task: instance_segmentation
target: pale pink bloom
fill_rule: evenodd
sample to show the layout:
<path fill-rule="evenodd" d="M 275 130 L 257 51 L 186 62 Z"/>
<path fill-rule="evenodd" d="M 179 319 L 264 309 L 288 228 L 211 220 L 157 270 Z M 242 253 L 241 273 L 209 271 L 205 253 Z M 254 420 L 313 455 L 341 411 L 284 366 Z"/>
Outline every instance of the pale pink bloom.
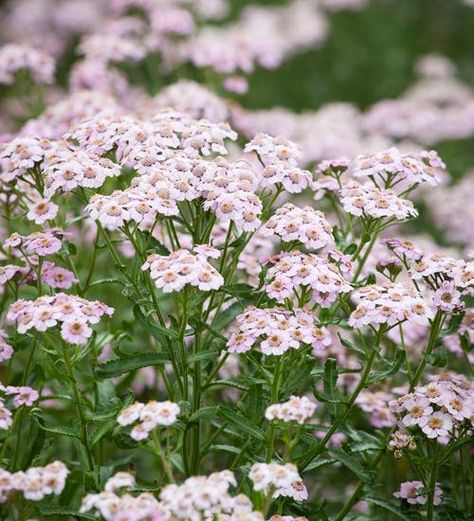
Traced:
<path fill-rule="evenodd" d="M 422 482 L 420 481 L 409 481 L 401 484 L 399 491 L 394 493 L 394 497 L 407 500 L 408 503 L 413 505 L 418 504 L 422 505 L 426 504 L 428 498 L 426 490 Z M 437 505 L 441 504 L 441 500 L 442 492 L 438 482 L 435 485 L 434 498 L 433 505 Z"/>
<path fill-rule="evenodd" d="M 8 395 L 14 395 L 13 402 L 14 407 L 25 406 L 30 406 L 39 399 L 39 395 L 37 391 L 29 387 L 25 386 L 19 387 L 11 386 L 7 386 L 4 392 Z"/>
<path fill-rule="evenodd" d="M 58 213 L 59 208 L 56 204 L 49 200 L 45 199 L 40 200 L 35 202 L 29 209 L 27 214 L 27 218 L 37 224 L 42 224 L 47 221 L 55 218 Z"/>
<path fill-rule="evenodd" d="M 229 92 L 233 92 L 237 94 L 245 94 L 248 90 L 248 82 L 246 78 L 242 76 L 229 76 L 224 79 L 223 85 L 225 89 Z"/>
<path fill-rule="evenodd" d="M 433 412 L 433 408 L 428 404 L 430 404 L 429 400 L 422 396 L 414 396 L 404 402 L 404 406 L 408 413 L 407 415 L 403 417 L 402 421 L 405 426 L 422 425 L 426 418 L 430 416 Z"/>
<path fill-rule="evenodd" d="M 302 501 L 306 501 L 308 498 L 308 492 L 306 486 L 302 480 L 297 480 L 292 483 L 289 487 L 285 487 L 279 488 L 275 491 L 272 497 L 274 498 L 283 497 L 289 497 L 299 502 Z"/>
<path fill-rule="evenodd" d="M 41 280 L 52 288 L 66 289 L 70 288 L 73 284 L 78 282 L 73 272 L 61 267 L 56 266 L 52 263 L 45 263 L 42 270 L 41 275 Z"/>
<path fill-rule="evenodd" d="M 305 424 L 303 423 L 312 417 L 316 409 L 316 404 L 306 397 L 291 396 L 289 400 L 285 402 L 268 406 L 265 412 L 265 418 L 270 421 L 277 419 L 286 422 L 295 421 L 300 424 Z"/>
<path fill-rule="evenodd" d="M 461 294 L 456 288 L 455 284 L 451 282 L 445 281 L 435 293 L 433 299 L 433 303 L 436 308 L 442 311 L 448 312 L 452 312 L 463 308 L 463 304 L 460 299 Z"/>
<path fill-rule="evenodd" d="M 117 418 L 118 425 L 125 426 L 130 425 L 138 420 L 140 416 L 140 413 L 144 406 L 144 404 L 139 402 L 135 402 L 135 403 L 123 410 Z"/>
<path fill-rule="evenodd" d="M 425 434 L 429 438 L 436 438 L 441 437 L 448 436 L 453 425 L 452 419 L 450 415 L 442 412 L 438 411 L 429 416 L 425 416 L 420 420 L 419 424 Z"/>
<path fill-rule="evenodd" d="M 61 335 L 63 339 L 67 342 L 71 344 L 85 344 L 92 334 L 92 329 L 84 322 L 77 320 L 73 321 L 66 321 L 62 323 L 61 330 Z"/>
<path fill-rule="evenodd" d="M 107 492 L 114 492 L 115 490 L 123 488 L 132 489 L 136 487 L 136 481 L 133 475 L 127 472 L 118 472 L 106 481 L 104 489 Z"/>

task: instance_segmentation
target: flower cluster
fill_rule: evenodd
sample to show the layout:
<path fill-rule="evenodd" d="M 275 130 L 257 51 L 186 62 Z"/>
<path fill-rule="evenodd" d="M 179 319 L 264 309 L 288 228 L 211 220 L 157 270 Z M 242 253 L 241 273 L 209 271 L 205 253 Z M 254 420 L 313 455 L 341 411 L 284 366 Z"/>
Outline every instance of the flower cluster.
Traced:
<path fill-rule="evenodd" d="M 382 391 L 373 391 L 366 389 L 361 392 L 357 398 L 356 403 L 363 411 L 369 414 L 370 423 L 376 428 L 381 428 L 393 426 L 393 419 L 387 403 L 393 398 L 392 394 Z"/>
<path fill-rule="evenodd" d="M 310 207 L 299 208 L 290 203 L 287 203 L 279 208 L 276 212 L 265 224 L 263 228 L 264 233 L 270 235 L 278 235 L 285 242 L 297 241 L 311 249 L 318 249 L 326 247 L 333 243 L 332 231 L 332 227 L 326 219 L 323 213 Z"/>
<path fill-rule="evenodd" d="M 15 408 L 23 406 L 31 406 L 38 400 L 39 396 L 38 392 L 30 387 L 26 386 L 4 386 L 0 383 L 0 394 L 2 395 L 0 398 L 0 429 L 7 430 L 13 425 L 12 413 L 5 403 L 8 399 L 9 396 L 14 396 L 10 404 Z"/>
<path fill-rule="evenodd" d="M 0 329 L 0 362 L 7 360 L 9 360 L 12 356 L 14 352 L 12 346 L 8 343 L 7 338 L 7 333 L 2 329 Z"/>
<path fill-rule="evenodd" d="M 180 412 L 180 407 L 175 403 L 168 401 L 161 402 L 151 401 L 145 404 L 140 402 L 136 402 L 122 411 L 117 418 L 118 425 L 127 426 L 135 424 L 129 435 L 136 441 L 140 441 L 149 437 L 150 432 L 154 430 L 157 426 L 168 426 L 175 423 Z"/>
<path fill-rule="evenodd" d="M 418 155 L 408 154 L 404 154 L 394 147 L 390 149 L 373 155 L 363 154 L 358 156 L 351 167 L 351 172 L 354 177 L 365 177 L 370 178 L 386 187 L 390 187 L 392 184 L 404 181 L 409 187 L 418 184 L 425 183 L 435 186 L 440 183 L 440 179 L 437 173 L 436 169 L 444 169 L 445 165 L 434 150 L 429 152 L 424 151 Z"/>
<path fill-rule="evenodd" d="M 96 515 L 101 517 L 107 521 L 120 521 L 124 519 L 129 519 L 135 521 L 160 521 L 165 518 L 162 510 L 161 510 L 159 502 L 151 493 L 145 492 L 136 496 L 126 493 L 118 496 L 117 492 L 119 489 L 126 490 L 133 489 L 136 485 L 135 478 L 130 474 L 123 472 L 119 472 L 113 476 L 106 482 L 104 491 L 99 493 L 92 493 L 85 496 L 82 500 L 80 512 L 87 512 L 94 510 Z"/>
<path fill-rule="evenodd" d="M 266 287 L 267 295 L 279 302 L 284 302 L 284 300 L 293 296 L 296 289 L 300 287 L 311 292 L 311 298 L 323 307 L 329 307 L 337 298 L 341 294 L 349 292 L 351 288 L 349 282 L 345 279 L 344 266 L 339 266 L 324 257 L 314 254 L 306 254 L 294 251 L 274 256 L 270 261 L 274 264 L 268 271 L 268 276 L 271 281 Z"/>
<path fill-rule="evenodd" d="M 358 302 L 357 308 L 353 311 L 349 318 L 349 323 L 351 326 L 359 329 L 368 325 L 375 326 L 385 324 L 391 327 L 397 324 L 405 321 L 423 324 L 427 324 L 429 319 L 433 317 L 433 312 L 425 300 L 416 289 L 400 283 L 394 283 L 386 282 L 379 285 L 370 285 L 359 289 L 353 295 Z"/>
<path fill-rule="evenodd" d="M 98 301 L 89 301 L 78 296 L 59 293 L 53 296 L 42 296 L 33 301 L 19 300 L 13 303 L 8 310 L 7 319 L 11 322 L 16 322 L 18 333 L 25 333 L 32 328 L 42 332 L 61 324 L 60 334 L 64 341 L 71 344 L 85 344 L 92 334 L 91 324 L 97 324 L 102 316 L 107 315 L 112 316 L 114 309 Z"/>
<path fill-rule="evenodd" d="M 0 503 L 4 503 L 12 492 L 17 491 L 21 492 L 26 500 L 39 501 L 52 494 L 56 495 L 60 495 L 64 488 L 69 471 L 62 461 L 56 461 L 43 467 L 33 467 L 23 471 L 12 473 L 0 468 Z"/>
<path fill-rule="evenodd" d="M 472 405 L 474 390 L 472 383 L 460 375 L 443 374 L 434 378 L 426 385 L 418 387 L 411 393 L 404 395 L 397 400 L 389 401 L 389 406 L 396 419 L 398 424 L 401 428 L 418 427 L 427 437 L 443 441 L 459 434 L 465 426 L 472 431 L 473 409 Z"/>
<path fill-rule="evenodd" d="M 267 420 L 275 420 L 275 419 L 287 422 L 295 421 L 300 424 L 304 424 L 306 420 L 312 417 L 316 409 L 316 404 L 308 398 L 306 397 L 291 396 L 289 400 L 283 403 L 273 404 L 268 407 L 265 412 L 265 416 Z"/>
<path fill-rule="evenodd" d="M 197 246 L 197 253 L 194 254 L 187 250 L 181 249 L 174 252 L 168 256 L 164 256 L 156 254 L 151 254 L 143 265 L 141 270 L 149 270 L 152 278 L 158 288 L 162 289 L 163 292 L 168 293 L 181 290 L 188 284 L 196 287 L 203 291 L 208 291 L 217 289 L 223 285 L 224 279 L 214 267 L 206 260 L 210 256 L 214 256 L 219 254 L 218 250 L 211 249 L 200 249 Z"/>
<path fill-rule="evenodd" d="M 244 495 L 230 496 L 229 487 L 237 485 L 234 475 L 231 471 L 225 470 L 213 473 L 208 476 L 194 476 L 187 479 L 180 485 L 171 484 L 164 487 L 160 494 L 160 505 L 173 519 L 192 520 L 210 519 L 214 518 L 226 520 L 239 519 L 247 519 L 251 521 L 263 521 L 262 514 L 254 511 L 250 500 Z"/>
<path fill-rule="evenodd" d="M 249 477 L 253 484 L 254 491 L 262 491 L 266 494 L 273 492 L 273 497 L 292 497 L 297 500 L 303 500 L 307 499 L 306 487 L 300 477 L 296 466 L 290 463 L 283 464 L 271 463 L 256 463 L 250 468 Z"/>
<path fill-rule="evenodd" d="M 27 71 L 35 82 L 42 84 L 51 84 L 54 78 L 55 66 L 55 62 L 53 58 L 47 54 L 36 49 L 25 45 L 20 45 L 11 43 L 0 47 L 0 84 L 11 85 L 15 83 L 15 75 L 20 71 Z"/>
<path fill-rule="evenodd" d="M 5 240 L 3 244 L 4 248 L 10 249 L 14 255 L 23 255 L 27 257 L 34 255 L 41 257 L 51 255 L 61 250 L 61 239 L 65 234 L 61 229 L 53 228 L 38 232 L 34 232 L 26 237 L 15 233 Z"/>
<path fill-rule="evenodd" d="M 391 438 L 388 444 L 388 448 L 393 451 L 396 458 L 401 458 L 404 450 L 414 450 L 416 447 L 416 443 L 414 437 L 408 433 L 399 429 L 391 434 Z"/>
<path fill-rule="evenodd" d="M 312 175 L 309 171 L 298 168 L 297 163 L 301 155 L 301 150 L 296 144 L 283 137 L 273 137 L 267 134 L 259 133 L 246 145 L 244 151 L 248 153 L 255 151 L 264 167 L 262 174 L 261 185 L 264 188 L 279 184 L 283 186 L 285 190 L 291 193 L 298 193 L 312 185 Z"/>
<path fill-rule="evenodd" d="M 341 202 L 344 210 L 352 215 L 359 217 L 371 217 L 375 219 L 388 218 L 393 218 L 397 220 L 404 220 L 410 217 L 416 217 L 418 214 L 411 201 L 401 198 L 393 191 L 389 189 L 380 189 L 374 186 L 367 184 L 363 185 L 353 181 L 344 185 L 340 192 Z"/>
<path fill-rule="evenodd" d="M 408 481 L 402 483 L 399 491 L 394 493 L 394 497 L 406 500 L 408 504 L 414 505 L 418 504 L 421 505 L 425 505 L 429 499 L 424 484 L 420 481 Z M 438 482 L 435 485 L 433 505 L 440 505 L 441 503 L 442 491 Z"/>
<path fill-rule="evenodd" d="M 280 356 L 290 349 L 298 349 L 303 344 L 311 345 L 316 356 L 324 356 L 325 352 L 332 341 L 328 328 L 315 326 L 316 318 L 311 312 L 296 308 L 291 312 L 281 308 L 260 309 L 255 307 L 250 307 L 236 317 L 237 330 L 231 334 L 227 344 L 228 352 L 245 353 L 257 344 L 264 355 L 273 355 Z"/>

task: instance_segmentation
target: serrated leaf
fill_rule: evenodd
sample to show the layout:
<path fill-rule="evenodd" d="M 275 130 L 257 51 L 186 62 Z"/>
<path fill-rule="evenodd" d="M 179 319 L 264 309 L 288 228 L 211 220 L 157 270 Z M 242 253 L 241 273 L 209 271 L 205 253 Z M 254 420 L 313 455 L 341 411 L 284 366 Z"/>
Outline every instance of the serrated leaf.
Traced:
<path fill-rule="evenodd" d="M 376 505 L 396 515 L 400 519 L 404 521 L 411 521 L 411 518 L 407 516 L 401 512 L 396 504 L 387 500 L 380 498 L 369 496 L 364 496 L 364 500 L 368 502 Z"/>
<path fill-rule="evenodd" d="M 65 507 L 44 507 L 40 509 L 41 515 L 46 517 L 53 516 L 61 516 L 74 517 L 82 519 L 85 519 L 93 521 L 97 521 L 97 519 L 94 515 L 86 513 L 82 513 L 77 510 Z"/>
<path fill-rule="evenodd" d="M 371 385 L 376 382 L 385 380 L 391 376 L 398 372 L 405 359 L 406 353 L 402 350 L 398 350 L 396 354 L 395 360 L 393 362 L 389 363 L 389 367 L 385 370 L 372 375 L 368 378 L 367 385 Z"/>
<path fill-rule="evenodd" d="M 366 483 L 372 483 L 373 479 L 372 473 L 365 469 L 360 461 L 350 454 L 342 450 L 336 449 L 329 449 L 328 452 L 332 457 L 341 463 L 354 473 L 360 480 Z"/>
<path fill-rule="evenodd" d="M 157 324 L 150 319 L 145 316 L 139 306 L 135 305 L 133 309 L 133 313 L 135 318 L 145 329 L 149 334 L 161 342 L 163 341 L 163 337 L 167 337 L 173 339 L 178 339 L 178 333 L 177 329 L 163 327 Z"/>
<path fill-rule="evenodd" d="M 240 303 L 234 303 L 228 308 L 224 311 L 220 313 L 218 317 L 213 321 L 213 329 L 219 331 L 223 330 L 234 320 L 236 316 L 242 312 L 243 308 Z"/>
<path fill-rule="evenodd" d="M 251 423 L 246 417 L 239 413 L 234 410 L 227 407 L 219 407 L 219 416 L 226 421 L 235 426 L 239 428 L 239 432 L 244 432 L 250 435 L 263 441 L 265 440 L 265 435 L 263 430 L 259 427 Z"/>
<path fill-rule="evenodd" d="M 194 422 L 200 420 L 211 420 L 219 418 L 219 406 L 203 406 L 191 416 L 189 420 L 190 422 Z"/>
<path fill-rule="evenodd" d="M 94 373 L 100 378 L 111 378 L 145 367 L 163 364 L 170 361 L 167 355 L 160 353 L 141 353 L 143 354 L 129 356 L 117 359 L 95 366 Z"/>
<path fill-rule="evenodd" d="M 80 440 L 80 437 L 78 431 L 72 427 L 64 426 L 46 426 L 43 418 L 41 409 L 37 408 L 33 408 L 30 412 L 30 417 L 39 428 L 47 432 L 54 434 L 62 435 L 74 438 Z"/>

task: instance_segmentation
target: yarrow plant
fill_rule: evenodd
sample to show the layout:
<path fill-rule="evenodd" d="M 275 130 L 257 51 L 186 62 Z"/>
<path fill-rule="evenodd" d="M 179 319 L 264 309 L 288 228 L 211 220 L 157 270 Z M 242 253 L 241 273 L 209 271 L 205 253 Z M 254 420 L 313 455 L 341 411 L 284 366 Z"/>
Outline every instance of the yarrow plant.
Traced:
<path fill-rule="evenodd" d="M 328 521 L 390 519 L 467 521 L 474 507 L 474 386 L 472 378 L 474 267 L 467 195 L 472 179 L 450 187 L 446 164 L 432 148 L 438 140 L 473 135 L 474 94 L 456 84 L 464 103 L 437 84 L 418 98 L 413 94 L 364 112 L 339 104 L 299 115 L 282 110 L 251 111 L 238 103 L 252 86 L 249 75 L 257 67 L 273 69 L 291 56 L 323 41 L 328 34 L 327 12 L 366 7 L 362 0 L 294 0 L 282 6 L 249 6 L 238 13 L 226 0 L 119 0 L 81 3 L 48 1 L 35 4 L 35 23 L 11 1 L 4 15 L 11 32 L 31 33 L 0 47 L 0 94 L 12 102 L 0 123 L 0 518 L 10 521 L 60 518 L 117 521 Z M 444 60 L 431 57 L 418 65 L 418 74 L 437 79 L 455 74 Z M 459 213 L 435 208 L 451 194 L 465 198 Z M 453 113 L 464 120 L 462 129 L 441 125 Z M 431 133 L 415 118 L 418 106 L 424 119 L 435 122 Z M 82 26 L 75 20 L 78 12 L 90 13 Z M 15 31 L 22 20 L 31 31 Z M 421 230 L 434 232 L 430 239 L 415 232 Z"/>

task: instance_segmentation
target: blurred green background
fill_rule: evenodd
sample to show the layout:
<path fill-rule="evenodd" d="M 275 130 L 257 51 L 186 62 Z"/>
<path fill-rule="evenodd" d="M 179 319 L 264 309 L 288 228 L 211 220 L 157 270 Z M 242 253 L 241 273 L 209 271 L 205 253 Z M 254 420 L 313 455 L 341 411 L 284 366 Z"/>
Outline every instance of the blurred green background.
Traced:
<path fill-rule="evenodd" d="M 474 8 L 466 5 L 460 0 L 370 0 L 368 6 L 358 11 L 342 11 L 329 15 L 331 26 L 328 39 L 320 48 L 300 54 L 290 59 L 274 71 L 258 70 L 250 76 L 250 90 L 241 100 L 244 106 L 255 109 L 282 106 L 296 111 L 313 110 L 328 102 L 339 101 L 351 102 L 363 109 L 382 99 L 397 97 L 415 81 L 414 65 L 420 56 L 430 53 L 440 53 L 450 58 L 457 65 L 459 78 L 474 87 Z M 445 160 L 453 177 L 458 178 L 465 173 L 466 169 L 474 167 L 474 139 L 437 144 L 436 148 Z M 234 0 L 233 7 L 236 12 L 247 4 L 255 4 L 255 0 Z M 260 0 L 260 4 L 285 4 L 285 1 Z"/>
<path fill-rule="evenodd" d="M 474 9 L 463 4 L 461 0 L 370 0 L 368 6 L 358 11 L 343 11 L 329 15 L 331 27 L 328 40 L 319 48 L 292 58 L 275 71 L 261 70 L 252 75 L 250 92 L 243 100 L 246 106 L 254 108 L 267 108 L 280 105 L 296 110 L 313 109 L 323 103 L 331 101 L 350 101 L 363 108 L 383 98 L 396 97 L 414 80 L 413 66 L 419 56 L 434 52 L 444 54 L 456 63 L 461 78 L 474 86 Z M 235 0 L 234 6 L 257 2 Z M 286 3 L 266 0 L 258 2 L 262 4 Z"/>

